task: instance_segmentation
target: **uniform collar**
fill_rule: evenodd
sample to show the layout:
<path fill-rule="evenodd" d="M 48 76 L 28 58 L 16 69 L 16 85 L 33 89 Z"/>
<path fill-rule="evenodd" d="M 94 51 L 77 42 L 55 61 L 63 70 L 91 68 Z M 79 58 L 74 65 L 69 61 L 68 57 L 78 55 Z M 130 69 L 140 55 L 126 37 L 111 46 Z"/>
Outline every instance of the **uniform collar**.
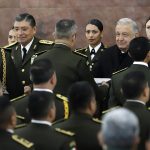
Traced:
<path fill-rule="evenodd" d="M 138 100 L 127 99 L 126 101 L 129 102 L 135 102 L 140 103 L 144 105 L 146 104 L 142 101 Z"/>
<path fill-rule="evenodd" d="M 148 64 L 144 62 L 138 61 L 134 61 L 133 64 L 143 65 L 148 67 Z"/>
<path fill-rule="evenodd" d="M 103 44 L 99 43 L 95 48 L 94 46 L 95 52 L 96 54 L 97 52 L 101 46 Z M 90 53 L 92 51 L 93 47 L 92 48 L 90 44 L 89 47 Z"/>
<path fill-rule="evenodd" d="M 50 126 L 53 124 L 47 121 L 41 120 L 32 119 L 31 122 L 31 123 L 40 124 L 44 124 Z"/>
<path fill-rule="evenodd" d="M 53 91 L 49 89 L 36 88 L 34 88 L 33 91 L 43 91 L 51 93 L 53 93 Z"/>

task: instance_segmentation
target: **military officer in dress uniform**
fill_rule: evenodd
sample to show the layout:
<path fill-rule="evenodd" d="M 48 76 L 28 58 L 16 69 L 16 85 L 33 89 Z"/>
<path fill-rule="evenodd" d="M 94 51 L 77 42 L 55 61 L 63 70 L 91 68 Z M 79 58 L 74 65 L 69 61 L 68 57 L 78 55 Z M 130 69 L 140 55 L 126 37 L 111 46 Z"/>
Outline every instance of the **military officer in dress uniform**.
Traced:
<path fill-rule="evenodd" d="M 20 15 L 16 16 L 14 24 L 14 30 L 16 31 L 18 42 L 15 43 L 6 47 L 12 47 L 12 55 L 13 59 L 22 81 L 22 85 L 24 86 L 24 92 L 27 93 L 32 90 L 30 86 L 31 82 L 29 76 L 29 71 L 32 60 L 31 58 L 34 57 L 35 54 L 40 52 L 44 52 L 52 48 L 53 43 L 52 41 L 40 40 L 39 39 L 35 37 L 36 31 L 36 24 L 35 20 L 33 16 L 27 13 L 22 13 L 24 14 L 18 14 Z"/>
<path fill-rule="evenodd" d="M 16 150 L 33 150 L 33 143 L 15 134 L 13 128 L 15 127 L 16 123 L 16 114 L 14 109 L 11 105 L 10 101 L 9 101 L 8 97 L 1 96 L 0 99 L 0 142 L 0 149 L 3 150 L 11 150 L 9 149 Z"/>
<path fill-rule="evenodd" d="M 68 97 L 70 104 L 71 109 L 71 113 L 70 117 L 66 120 L 57 121 L 53 126 L 57 128 L 61 128 L 67 130 L 69 130 L 75 133 L 75 139 L 77 143 L 77 149 L 80 150 L 100 150 L 101 148 L 99 145 L 97 137 L 97 135 L 99 131 L 101 123 L 100 120 L 93 118 L 93 116 L 96 110 L 96 104 L 95 95 L 93 89 L 89 83 L 85 81 L 80 81 L 82 82 L 77 82 L 71 86 L 69 92 Z"/>
<path fill-rule="evenodd" d="M 103 34 L 103 25 L 101 21 L 97 19 L 92 19 L 87 23 L 86 28 L 86 29 L 85 33 L 87 41 L 89 45 L 87 48 L 80 49 L 76 49 L 75 51 L 83 54 L 87 56 L 88 57 L 89 67 L 89 68 L 92 73 L 94 78 L 99 78 L 98 72 L 97 68 L 98 70 L 98 62 L 100 58 L 100 57 L 104 51 L 105 49 L 105 47 L 103 43 L 101 42 Z"/>
<path fill-rule="evenodd" d="M 56 111 L 56 115 L 55 120 L 61 119 L 63 118 L 67 119 L 69 115 L 69 110 L 68 99 L 64 96 L 63 96 L 58 93 L 53 93 L 53 90 L 56 84 L 56 76 L 55 71 L 52 64 L 50 60 L 46 59 L 42 59 L 40 60 L 34 61 L 32 65 L 31 64 L 30 73 L 31 80 L 33 83 L 33 91 L 39 92 L 44 91 L 48 92 L 51 96 L 52 94 L 55 101 Z M 28 100 L 29 96 L 24 95 L 22 96 L 11 100 L 11 101 L 16 110 L 17 113 L 18 123 L 17 127 L 19 127 L 25 123 L 29 123 L 30 119 L 30 116 L 27 111 L 28 104 Z"/>

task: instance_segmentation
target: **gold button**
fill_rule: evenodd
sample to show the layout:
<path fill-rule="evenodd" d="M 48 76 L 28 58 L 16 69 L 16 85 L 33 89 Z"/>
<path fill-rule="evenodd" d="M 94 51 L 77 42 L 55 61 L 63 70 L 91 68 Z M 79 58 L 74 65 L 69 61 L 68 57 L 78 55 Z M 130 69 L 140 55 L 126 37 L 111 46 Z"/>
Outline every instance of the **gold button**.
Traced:
<path fill-rule="evenodd" d="M 25 83 L 25 81 L 22 81 L 23 86 Z"/>
<path fill-rule="evenodd" d="M 22 72 L 26 71 L 24 70 L 26 69 L 22 69 Z"/>

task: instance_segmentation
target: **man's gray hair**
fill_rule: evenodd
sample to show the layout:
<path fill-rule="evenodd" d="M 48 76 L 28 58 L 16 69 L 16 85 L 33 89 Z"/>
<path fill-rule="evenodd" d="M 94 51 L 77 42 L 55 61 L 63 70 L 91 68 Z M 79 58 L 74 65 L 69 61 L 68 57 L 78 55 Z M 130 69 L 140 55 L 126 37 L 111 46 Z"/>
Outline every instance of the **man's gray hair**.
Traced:
<path fill-rule="evenodd" d="M 129 18 L 122 18 L 118 20 L 117 25 L 130 25 L 134 33 L 139 33 L 139 29 L 137 23 L 131 19 Z"/>
<path fill-rule="evenodd" d="M 106 114 L 103 118 L 103 123 L 101 128 L 101 132 L 104 140 L 104 143 L 109 147 L 114 148 L 112 147 L 121 148 L 129 148 L 133 145 L 133 141 L 134 141 L 136 137 L 139 137 L 139 123 L 137 117 L 130 111 L 124 108 L 120 108 L 115 110 L 114 110 Z"/>
<path fill-rule="evenodd" d="M 55 34 L 56 38 L 61 39 L 65 38 L 69 38 L 77 32 L 77 26 L 74 20 L 67 19 L 63 19 L 61 20 L 56 23 L 55 30 Z"/>

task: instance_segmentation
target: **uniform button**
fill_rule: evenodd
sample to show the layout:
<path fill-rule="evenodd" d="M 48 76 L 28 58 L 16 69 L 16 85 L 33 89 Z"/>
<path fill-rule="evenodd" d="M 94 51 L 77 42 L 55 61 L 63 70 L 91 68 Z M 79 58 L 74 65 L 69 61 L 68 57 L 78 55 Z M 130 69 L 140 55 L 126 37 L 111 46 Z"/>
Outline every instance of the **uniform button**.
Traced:
<path fill-rule="evenodd" d="M 26 69 L 22 69 L 22 72 L 26 71 L 24 70 Z"/>
<path fill-rule="evenodd" d="M 23 86 L 25 83 L 25 81 L 22 81 Z"/>

